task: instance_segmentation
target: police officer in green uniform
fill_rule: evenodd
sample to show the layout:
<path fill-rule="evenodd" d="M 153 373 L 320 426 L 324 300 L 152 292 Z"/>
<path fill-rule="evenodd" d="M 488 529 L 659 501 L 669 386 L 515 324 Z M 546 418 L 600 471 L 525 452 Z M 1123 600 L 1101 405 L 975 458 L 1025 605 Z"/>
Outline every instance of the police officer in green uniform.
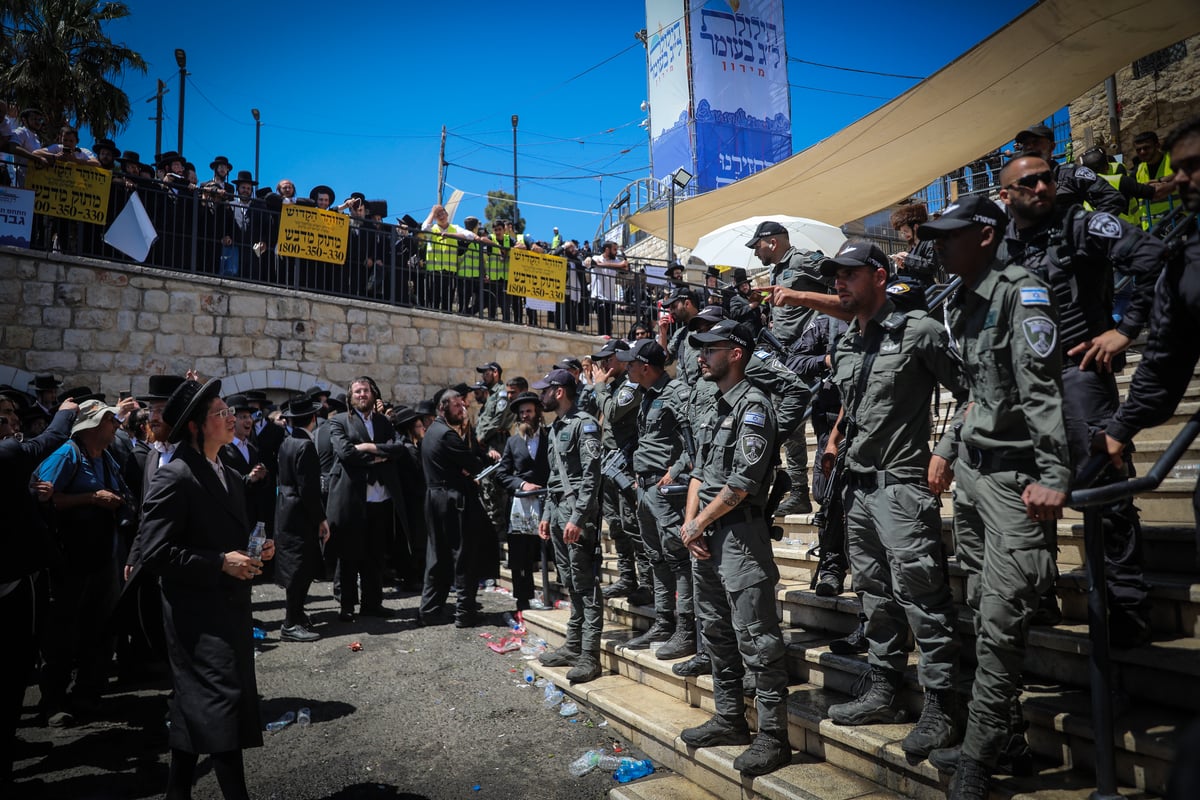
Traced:
<path fill-rule="evenodd" d="M 689 387 L 694 387 L 700 382 L 700 370 L 694 353 L 688 343 L 688 327 L 691 320 L 699 314 L 700 306 L 693 292 L 685 285 L 680 285 L 673 288 L 663 302 L 671 314 L 660 317 L 659 322 L 658 342 L 667 354 L 667 364 L 676 364 L 676 377 Z M 678 326 L 673 334 L 668 335 L 672 323 Z"/>
<path fill-rule="evenodd" d="M 653 600 L 651 567 L 642 543 L 637 520 L 636 495 L 633 485 L 632 460 L 637 441 L 637 413 L 641 399 L 641 388 L 627 378 L 625 365 L 615 357 L 619 352 L 628 350 L 629 346 L 624 340 L 614 338 L 607 341 L 600 350 L 592 354 L 591 383 L 602 426 L 602 443 L 606 457 L 615 451 L 621 451 L 627 463 L 622 472 L 628 481 L 605 479 L 602 490 L 602 513 L 617 550 L 619 579 L 603 591 L 605 598 L 628 597 L 631 604 L 644 606 Z M 630 487 L 628 491 L 622 489 L 622 483 Z"/>
<path fill-rule="evenodd" d="M 762 775 L 790 762 L 786 700 L 788 692 L 783 640 L 774 596 L 779 573 L 774 562 L 764 508 L 769 492 L 771 456 L 777 446 L 774 406 L 768 397 L 744 378 L 745 365 L 752 354 L 752 335 L 747 327 L 725 319 L 705 333 L 691 334 L 689 344 L 698 350 L 703 376 L 716 384 L 718 392 L 698 435 L 698 464 L 691 477 L 681 538 L 696 560 L 712 561 L 717 579 L 695 583 L 695 601 L 712 662 L 715 715 L 703 725 L 682 731 L 683 742 L 695 747 L 747 744 L 750 740 L 742 691 L 743 662 L 755 679 L 759 733 L 751 746 L 734 760 L 734 767 L 745 775 Z M 732 625 L 710 624 L 715 618 L 711 601 L 717 595 L 731 608 Z"/>
<path fill-rule="evenodd" d="M 904 711 L 898 696 L 907 659 L 905 648 L 910 626 L 920 653 L 918 675 L 925 694 L 922 716 L 901 744 L 906 754 L 918 758 L 956 743 L 961 729 L 954 683 L 959 645 L 954 630 L 955 610 L 946 577 L 938 501 L 925 482 L 930 455 L 930 403 L 940 382 L 961 401 L 965 395 L 958 363 L 951 355 L 944 327 L 921 310 L 898 311 L 886 292 L 889 274 L 887 257 L 878 247 L 864 240 L 850 240 L 821 268 L 824 275 L 833 279 L 843 309 L 855 315 L 832 353 L 832 379 L 843 400 L 843 427 L 848 438 L 845 460 L 845 507 L 851 572 L 866 615 L 871 685 L 857 700 L 830 706 L 829 715 L 836 724 L 855 725 L 901 721 Z"/>
<path fill-rule="evenodd" d="M 570 596 L 570 614 L 564 646 L 540 657 L 545 666 L 573 666 L 566 676 L 572 684 L 593 680 L 602 674 L 599 660 L 600 640 L 603 624 L 603 597 L 595 575 L 596 521 L 600 493 L 602 452 L 599 422 L 577 408 L 577 385 L 574 376 L 566 370 L 556 368 L 532 386 L 541 391 L 544 409 L 558 415 L 550 428 L 548 457 L 550 470 L 548 493 L 539 525 L 539 537 L 553 541 L 556 566 L 560 579 Z"/>
<path fill-rule="evenodd" d="M 949 435 L 940 441 L 929 464 L 929 484 L 935 495 L 949 486 L 952 460 L 957 478 L 954 495 L 956 556 L 968 575 L 967 600 L 975 618 L 977 668 L 962 749 L 935 749 L 928 759 L 941 769 L 956 767 L 949 796 L 955 800 L 986 799 L 991 775 L 1014 734 L 1012 709 L 1017 700 L 1029 624 L 1040 597 L 1054 579 L 1053 532 L 1067 496 L 1071 475 L 1063 407 L 1059 334 L 1051 288 L 1020 267 L 996 260 L 1006 216 L 994 202 L 975 195 L 955 204 L 940 219 L 920 226 L 921 239 L 932 239 L 947 270 L 962 277 L 962 285 L 947 307 L 946 322 L 953 348 L 961 356 L 970 398 L 956 416 L 957 446 Z"/>
<path fill-rule="evenodd" d="M 685 446 L 684 430 L 690 431 L 689 416 L 690 387 L 665 372 L 666 354 L 658 343 L 650 339 L 642 339 L 615 355 L 618 360 L 627 364 L 629 380 L 639 386 L 641 395 L 637 417 L 637 448 L 634 452 L 633 465 L 639 496 L 637 512 L 641 538 L 654 572 L 654 601 L 656 620 L 650 630 L 624 644 L 629 649 L 646 649 L 655 641 L 664 641 L 655 657 L 665 660 L 694 655 L 697 647 L 691 557 L 678 536 L 683 520 L 683 494 L 667 497 L 659 490 L 681 481 L 691 466 L 691 454 Z"/>
<path fill-rule="evenodd" d="M 497 362 L 493 361 L 476 367 L 476 372 L 480 374 L 480 379 L 486 386 L 489 393 L 477 418 L 475 428 L 476 440 L 488 453 L 495 453 L 492 460 L 497 460 L 503 451 L 510 431 L 500 425 L 508 406 L 508 397 L 501 379 L 503 370 Z M 489 477 L 480 483 L 481 499 L 496 532 L 506 531 L 508 526 L 508 509 L 507 496 L 503 485 L 497 477 Z"/>
<path fill-rule="evenodd" d="M 781 223 L 769 220 L 760 223 L 747 245 L 764 265 L 770 267 L 770 284 L 791 290 L 828 295 L 828 287 L 822 280 L 819 267 L 825 256 L 818 251 L 801 250 L 791 245 L 788 231 Z M 781 440 L 787 462 L 786 468 L 792 482 L 789 496 L 776 512 L 780 515 L 812 513 L 807 472 L 808 458 L 806 437 L 803 424 L 799 424 L 788 438 Z M 786 350 L 797 340 L 818 312 L 810 307 L 799 305 L 773 305 L 771 313 L 771 329 Z"/>

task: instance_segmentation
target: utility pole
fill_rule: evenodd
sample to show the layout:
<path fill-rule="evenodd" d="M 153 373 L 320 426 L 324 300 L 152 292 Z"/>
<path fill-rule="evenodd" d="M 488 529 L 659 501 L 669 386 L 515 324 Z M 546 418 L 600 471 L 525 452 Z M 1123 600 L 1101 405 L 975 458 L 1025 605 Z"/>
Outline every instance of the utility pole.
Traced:
<path fill-rule="evenodd" d="M 514 230 L 520 233 L 524 232 L 518 229 L 520 215 L 519 215 L 518 192 L 517 150 L 517 137 L 518 115 L 513 114 L 511 118 L 513 133 L 513 160 L 514 164 L 513 171 L 513 202 L 514 204 L 513 217 Z"/>
<path fill-rule="evenodd" d="M 444 201 L 445 175 L 445 170 L 446 164 L 445 155 L 446 139 L 447 133 L 445 124 L 441 129 L 441 139 L 439 155 L 437 201 L 438 205 L 442 205 Z"/>
<path fill-rule="evenodd" d="M 259 176 L 260 144 L 261 125 L 260 112 L 258 108 L 251 108 L 252 116 L 255 122 L 255 147 L 254 170 L 254 180 L 256 183 Z"/>
<path fill-rule="evenodd" d="M 156 163 L 162 151 L 162 124 L 164 119 L 163 112 L 163 97 L 169 90 L 162 79 L 157 79 L 157 91 L 155 95 L 147 100 L 146 102 L 156 101 L 156 117 L 150 118 L 156 122 L 155 147 L 154 160 Z"/>
<path fill-rule="evenodd" d="M 183 146 L 184 139 L 185 79 L 189 73 L 186 70 L 186 52 L 182 49 L 176 48 L 174 52 L 177 63 L 179 67 L 179 87 L 180 93 L 179 104 L 178 137 L 177 151 L 182 156 L 184 151 Z"/>

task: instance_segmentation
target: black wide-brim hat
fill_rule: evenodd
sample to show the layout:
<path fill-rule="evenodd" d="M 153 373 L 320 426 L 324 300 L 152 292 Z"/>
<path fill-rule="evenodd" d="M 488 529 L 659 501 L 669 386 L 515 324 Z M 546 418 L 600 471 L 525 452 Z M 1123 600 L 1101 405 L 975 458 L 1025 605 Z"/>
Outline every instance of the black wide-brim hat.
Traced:
<path fill-rule="evenodd" d="M 221 379 L 213 378 L 203 385 L 193 380 L 186 380 L 171 394 L 163 411 L 163 421 L 171 427 L 171 432 L 168 438 L 168 443 L 179 443 L 185 436 L 188 422 L 195 420 L 207 407 L 209 400 L 220 395 Z"/>
<path fill-rule="evenodd" d="M 321 408 L 309 398 L 303 396 L 294 399 L 288 403 L 286 409 L 281 412 L 282 416 L 289 419 L 293 419 L 315 415 Z"/>
<path fill-rule="evenodd" d="M 167 400 L 176 389 L 186 380 L 183 376 L 171 375 L 153 375 L 149 377 L 147 394 L 137 396 L 137 400 L 147 402 Z"/>
<path fill-rule="evenodd" d="M 36 391 L 41 391 L 61 388 L 63 385 L 63 381 L 59 380 L 52 374 L 39 374 L 35 376 L 34 380 L 30 382 Z"/>
<path fill-rule="evenodd" d="M 400 406 L 394 411 L 393 425 L 397 426 L 401 426 L 413 421 L 421 418 L 423 415 L 413 408 L 406 406 Z"/>

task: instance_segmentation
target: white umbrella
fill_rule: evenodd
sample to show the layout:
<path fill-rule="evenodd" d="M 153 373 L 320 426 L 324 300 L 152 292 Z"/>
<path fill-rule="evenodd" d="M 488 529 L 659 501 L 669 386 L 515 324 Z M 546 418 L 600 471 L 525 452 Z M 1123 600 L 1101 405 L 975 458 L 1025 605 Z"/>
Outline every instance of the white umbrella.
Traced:
<path fill-rule="evenodd" d="M 744 267 L 752 270 L 763 266 L 761 262 L 746 245 L 761 222 L 769 220 L 782 224 L 789 232 L 790 243 L 799 249 L 819 250 L 828 256 L 834 255 L 847 238 L 839 228 L 819 221 L 797 217 L 775 215 L 750 217 L 721 227 L 701 237 L 692 252 L 692 257 L 699 259 L 709 266 Z"/>

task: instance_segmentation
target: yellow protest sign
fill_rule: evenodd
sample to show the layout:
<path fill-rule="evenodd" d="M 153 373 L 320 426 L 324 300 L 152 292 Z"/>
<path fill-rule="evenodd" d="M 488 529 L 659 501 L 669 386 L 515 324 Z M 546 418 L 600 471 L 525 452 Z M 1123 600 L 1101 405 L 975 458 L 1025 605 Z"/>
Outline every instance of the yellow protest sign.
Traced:
<path fill-rule="evenodd" d="M 277 243 L 279 255 L 297 257 L 340 265 L 345 263 L 349 237 L 349 217 L 340 213 L 309 207 L 287 204 L 282 207 Z"/>
<path fill-rule="evenodd" d="M 507 294 L 560 303 L 565 301 L 567 263 L 565 257 L 548 255 L 515 248 L 510 251 Z"/>
<path fill-rule="evenodd" d="M 34 214 L 44 215 L 102 225 L 106 224 L 111 184 L 111 172 L 103 168 L 60 161 L 49 167 L 41 167 L 31 163 L 26 176 L 26 187 L 35 191 Z"/>

